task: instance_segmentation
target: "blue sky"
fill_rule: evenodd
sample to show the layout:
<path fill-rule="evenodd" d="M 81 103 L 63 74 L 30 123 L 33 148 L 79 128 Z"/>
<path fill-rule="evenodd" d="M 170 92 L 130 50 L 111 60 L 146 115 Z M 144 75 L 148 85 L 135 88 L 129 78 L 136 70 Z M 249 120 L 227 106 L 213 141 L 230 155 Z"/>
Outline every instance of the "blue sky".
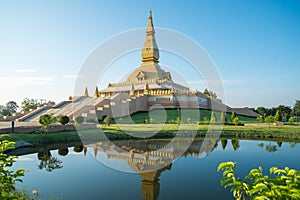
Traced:
<path fill-rule="evenodd" d="M 300 1 L 251 0 L 247 1 L 230 0 L 226 1 L 149 1 L 75 1 L 71 0 L 41 1 L 28 1 L 0 0 L 0 106 L 10 100 L 16 100 L 19 104 L 24 97 L 50 99 L 58 102 L 73 94 L 75 80 L 82 64 L 88 56 L 97 46 L 110 37 L 119 33 L 136 28 L 144 28 L 147 24 L 148 13 L 151 8 L 153 12 L 154 26 L 176 30 L 188 36 L 204 47 L 213 60 L 224 82 L 226 97 L 225 102 L 229 105 L 235 107 L 276 106 L 280 104 L 293 105 L 296 99 L 300 99 L 300 81 L 299 77 L 300 61 Z M 114 64 L 115 70 L 105 76 L 99 84 L 102 89 L 109 82 L 115 82 L 120 77 L 132 70 L 140 64 L 140 52 L 134 52 L 125 59 L 121 59 Z M 175 62 L 175 58 L 162 51 L 161 56 L 161 63 L 179 72 L 191 74 L 190 80 L 192 89 L 204 90 L 205 85 L 192 75 L 192 71 L 188 70 L 185 62 Z"/>

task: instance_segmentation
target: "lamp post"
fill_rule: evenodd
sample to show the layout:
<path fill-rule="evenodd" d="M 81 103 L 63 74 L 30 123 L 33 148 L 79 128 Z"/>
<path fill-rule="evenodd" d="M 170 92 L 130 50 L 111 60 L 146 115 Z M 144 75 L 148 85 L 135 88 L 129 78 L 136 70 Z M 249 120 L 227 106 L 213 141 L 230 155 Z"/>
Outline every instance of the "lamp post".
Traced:
<path fill-rule="evenodd" d="M 11 133 L 14 133 L 15 120 L 12 120 L 11 123 Z"/>

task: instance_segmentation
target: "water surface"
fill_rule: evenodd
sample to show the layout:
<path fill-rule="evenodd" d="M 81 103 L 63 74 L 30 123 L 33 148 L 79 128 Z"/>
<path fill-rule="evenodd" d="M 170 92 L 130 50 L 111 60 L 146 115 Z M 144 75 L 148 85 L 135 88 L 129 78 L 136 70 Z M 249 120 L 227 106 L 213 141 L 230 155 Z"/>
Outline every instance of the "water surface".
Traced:
<path fill-rule="evenodd" d="M 268 174 L 267 168 L 274 166 L 282 167 L 287 166 L 300 170 L 300 145 L 295 143 L 260 141 L 234 140 L 218 140 L 216 144 L 204 144 L 202 140 L 196 140 L 186 152 L 172 163 L 167 159 L 176 157 L 176 147 L 168 147 L 163 150 L 164 154 L 152 156 L 161 159 L 160 163 L 165 162 L 165 166 L 153 172 L 143 173 L 129 173 L 116 170 L 105 165 L 98 159 L 104 159 L 128 171 L 137 171 L 149 167 L 153 164 L 145 164 L 142 157 L 138 157 L 147 151 L 159 148 L 169 141 L 165 140 L 139 141 L 130 141 L 118 142 L 118 146 L 126 150 L 133 149 L 135 153 L 122 154 L 103 143 L 99 143 L 67 148 L 67 144 L 61 145 L 60 150 L 54 150 L 48 151 L 49 146 L 36 150 L 41 153 L 32 153 L 20 156 L 18 161 L 14 166 L 14 170 L 21 167 L 29 170 L 23 178 L 23 183 L 18 185 L 28 191 L 35 189 L 39 191 L 42 199 L 53 197 L 60 199 L 174 199 L 233 199 L 229 189 L 225 189 L 220 185 L 221 173 L 216 170 L 219 163 L 226 161 L 234 161 L 238 163 L 236 171 L 243 177 L 251 168 L 262 166 Z M 32 151 L 27 149 L 22 154 Z M 151 158 L 144 158 L 150 163 Z"/>

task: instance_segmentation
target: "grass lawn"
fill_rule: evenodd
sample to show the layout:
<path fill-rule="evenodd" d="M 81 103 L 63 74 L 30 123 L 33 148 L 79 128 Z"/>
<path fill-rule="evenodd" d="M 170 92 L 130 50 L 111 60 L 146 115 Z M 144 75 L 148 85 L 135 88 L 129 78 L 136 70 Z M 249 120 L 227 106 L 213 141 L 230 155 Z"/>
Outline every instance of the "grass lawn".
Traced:
<path fill-rule="evenodd" d="M 152 123 L 174 123 L 178 117 L 181 117 L 181 121 L 185 123 L 187 122 L 189 117 L 191 122 L 204 121 L 204 117 L 208 117 L 206 118 L 210 119 L 212 110 L 199 109 L 199 111 L 198 111 L 194 109 L 166 109 L 164 110 L 153 110 L 149 112 L 139 112 L 132 115 L 131 116 L 132 119 L 134 123 L 139 124 L 143 124 L 145 120 L 150 121 L 150 118 L 152 118 Z M 238 116 L 240 122 L 259 122 L 254 118 L 237 115 L 237 118 Z M 126 124 L 129 120 L 127 116 L 122 118 L 116 119 L 116 121 L 118 124 L 122 123 Z M 231 113 L 226 113 L 226 117 L 228 121 L 230 121 L 231 115 Z M 217 119 L 217 121 L 220 120 L 220 112 L 215 112 Z M 115 123 L 114 121 L 111 123 Z"/>
<path fill-rule="evenodd" d="M 208 125 L 186 124 L 181 125 L 173 124 L 124 124 L 119 125 L 113 124 L 110 126 L 102 126 L 102 128 L 93 129 L 80 131 L 80 135 L 86 138 L 86 140 L 95 141 L 99 140 L 99 133 L 103 131 L 107 137 L 113 140 L 124 139 L 135 139 L 125 133 L 127 132 L 135 133 L 157 133 L 154 138 L 170 138 L 176 135 L 178 128 L 188 134 L 192 130 L 197 130 L 197 137 L 204 137 L 209 129 L 213 131 L 216 130 L 222 130 L 222 134 L 221 137 L 247 139 L 278 139 L 290 141 L 300 141 L 300 125 L 291 125 L 264 127 L 231 126 L 221 126 L 217 125 L 209 127 Z M 46 143 L 58 143 L 67 142 L 80 141 L 80 137 L 76 131 L 63 131 L 65 132 L 49 133 L 44 139 L 42 134 L 0 134 L 0 140 L 8 140 L 13 141 L 24 140 L 36 145 L 42 145 Z"/>

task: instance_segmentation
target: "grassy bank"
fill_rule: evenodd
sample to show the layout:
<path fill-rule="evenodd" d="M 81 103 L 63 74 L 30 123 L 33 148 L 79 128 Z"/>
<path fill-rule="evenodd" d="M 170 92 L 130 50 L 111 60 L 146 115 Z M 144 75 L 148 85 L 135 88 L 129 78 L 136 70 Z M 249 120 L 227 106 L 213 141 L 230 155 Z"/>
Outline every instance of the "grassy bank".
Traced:
<path fill-rule="evenodd" d="M 87 141 L 94 141 L 101 140 L 101 136 L 100 132 L 103 132 L 108 138 L 112 140 L 133 139 L 137 139 L 125 133 L 139 133 L 139 135 L 143 134 L 147 137 L 149 135 L 155 135 L 150 138 L 171 138 L 175 136 L 180 129 L 183 133 L 183 135 L 191 135 L 190 132 L 197 130 L 197 137 L 205 137 L 209 128 L 212 134 L 218 134 L 217 130 L 221 130 L 221 137 L 247 139 L 279 139 L 293 141 L 295 140 L 300 141 L 300 126 L 288 125 L 277 127 L 262 127 L 232 126 L 215 126 L 188 124 L 180 125 L 180 126 L 173 124 L 151 124 L 127 125 L 129 124 L 107 126 L 103 126 L 96 129 L 84 130 L 80 131 L 80 137 L 79 136 L 77 131 L 67 131 L 54 133 L 50 133 L 45 137 L 41 134 L 4 134 L 0 135 L 0 140 L 6 140 L 15 141 L 24 140 L 36 145 L 40 145 L 52 143 L 62 143 L 80 141 L 81 136 Z"/>
<path fill-rule="evenodd" d="M 140 112 L 133 114 L 130 116 L 132 121 L 137 124 L 143 124 L 145 120 L 149 121 L 152 117 L 153 122 L 156 123 L 160 123 L 164 122 L 168 123 L 172 123 L 179 117 L 180 117 L 182 122 L 187 122 L 189 117 L 192 121 L 204 121 L 205 117 L 209 119 L 211 118 L 211 110 L 201 109 L 200 108 L 198 112 L 193 109 L 166 109 L 162 110 L 153 110 L 150 112 Z M 238 117 L 240 122 L 258 122 L 255 118 L 238 115 L 236 116 Z M 122 118 L 116 119 L 116 120 L 118 124 L 123 124 L 121 123 L 127 124 L 129 120 L 127 116 Z M 215 113 L 217 120 L 220 120 L 220 112 L 215 111 Z M 226 113 L 226 117 L 229 121 L 231 118 L 231 113 Z M 113 120 L 112 123 L 116 123 Z"/>

